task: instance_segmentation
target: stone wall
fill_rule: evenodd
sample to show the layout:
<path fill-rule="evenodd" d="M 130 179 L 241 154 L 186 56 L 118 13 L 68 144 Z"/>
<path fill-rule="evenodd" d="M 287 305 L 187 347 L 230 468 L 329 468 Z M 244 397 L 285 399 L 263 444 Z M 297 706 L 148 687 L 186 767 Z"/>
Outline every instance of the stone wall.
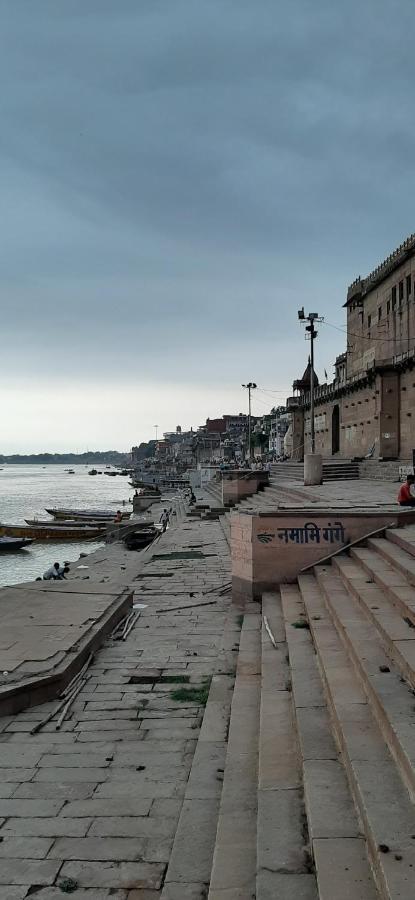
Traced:
<path fill-rule="evenodd" d="M 246 600 L 259 598 L 264 591 L 275 589 L 278 585 L 295 581 L 302 569 L 321 560 L 350 543 L 385 526 L 415 522 L 415 511 L 394 511 L 345 509 L 317 510 L 312 508 L 301 510 L 281 510 L 277 513 L 248 514 L 232 513 L 231 520 L 232 589 L 234 602 L 243 604 Z"/>

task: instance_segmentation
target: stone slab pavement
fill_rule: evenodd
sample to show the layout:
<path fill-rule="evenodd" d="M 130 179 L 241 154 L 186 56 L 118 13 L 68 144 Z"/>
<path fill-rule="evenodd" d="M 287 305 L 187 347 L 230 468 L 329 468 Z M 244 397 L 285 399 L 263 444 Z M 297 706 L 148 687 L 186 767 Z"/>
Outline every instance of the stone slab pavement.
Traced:
<path fill-rule="evenodd" d="M 214 821 L 220 777 L 215 773 L 222 767 L 226 725 L 223 714 L 223 678 L 229 695 L 237 652 L 235 614 L 231 609 L 229 552 L 220 523 L 181 520 L 144 556 L 114 544 L 87 558 L 91 599 L 97 604 L 109 596 L 92 591 L 107 576 L 120 586 L 134 589 L 134 604 L 140 604 L 138 621 L 125 642 L 108 637 L 88 670 L 86 684 L 59 730 L 54 719 L 32 735 L 31 728 L 57 706 L 55 701 L 27 709 L 16 715 L 0 718 L 0 900 L 36 896 L 36 900 L 58 900 L 71 885 L 75 900 L 155 900 L 162 895 L 195 899 L 205 897 Z M 182 834 L 198 835 L 201 869 L 187 846 L 189 881 L 163 888 L 179 821 Z M 62 593 L 68 615 L 81 616 L 82 606 L 68 584 Z M 200 823 L 207 821 L 208 848 Z M 204 705 L 210 685 L 208 712 L 204 722 Z M 190 831 L 186 815 L 188 808 L 192 815 Z"/>

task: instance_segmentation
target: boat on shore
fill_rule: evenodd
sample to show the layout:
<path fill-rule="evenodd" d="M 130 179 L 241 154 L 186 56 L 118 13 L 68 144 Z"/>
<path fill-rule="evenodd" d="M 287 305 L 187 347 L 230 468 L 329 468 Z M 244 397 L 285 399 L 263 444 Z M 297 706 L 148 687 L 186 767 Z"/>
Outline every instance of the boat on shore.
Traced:
<path fill-rule="evenodd" d="M 98 528 L 101 530 L 105 530 L 108 524 L 110 524 L 107 520 L 87 519 L 83 520 L 69 519 L 66 520 L 62 519 L 55 520 L 45 519 L 38 519 L 25 519 L 25 523 L 30 526 L 40 526 L 67 527 L 85 528 L 88 527 Z"/>
<path fill-rule="evenodd" d="M 17 538 L 5 536 L 0 537 L 0 553 L 9 552 L 14 552 L 29 547 L 33 543 L 33 539 L 25 538 Z"/>
<path fill-rule="evenodd" d="M 160 529 L 155 525 L 149 527 L 137 530 L 137 531 L 126 536 L 124 540 L 125 545 L 128 550 L 139 550 L 143 549 L 151 543 L 160 533 Z"/>
<path fill-rule="evenodd" d="M 52 522 L 48 525 L 18 525 L 0 524 L 0 537 L 30 538 L 39 541 L 64 541 L 79 540 L 81 541 L 96 538 L 103 538 L 104 532 L 102 525 L 96 526 L 79 526 L 75 523 L 71 526 L 59 527 Z"/>
<path fill-rule="evenodd" d="M 46 508 L 46 512 L 55 519 L 78 520 L 90 519 L 97 520 L 106 520 L 111 523 L 115 519 L 115 514 L 114 510 L 102 509 L 81 509 L 59 508 Z M 132 513 L 122 510 L 121 515 L 122 519 L 129 519 Z"/>

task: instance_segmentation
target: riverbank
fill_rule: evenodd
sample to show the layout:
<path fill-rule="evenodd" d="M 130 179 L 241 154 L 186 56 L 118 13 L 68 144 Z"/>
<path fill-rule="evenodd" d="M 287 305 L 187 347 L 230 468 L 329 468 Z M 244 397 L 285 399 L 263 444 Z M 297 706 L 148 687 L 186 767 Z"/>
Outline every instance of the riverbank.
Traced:
<path fill-rule="evenodd" d="M 12 524 L 24 524 L 26 519 L 49 519 L 44 508 L 51 506 L 94 508 L 107 507 L 114 510 L 114 517 L 118 507 L 126 505 L 134 490 L 128 484 L 128 477 L 88 476 L 89 467 L 80 465 L 74 467 L 75 475 L 67 474 L 65 465 L 9 465 L 0 470 L 0 500 L 1 522 Z M 0 587 L 27 582 L 41 575 L 55 560 L 75 562 L 81 553 L 89 553 L 103 544 L 95 539 L 90 541 L 51 542 L 34 542 L 28 550 L 0 555 Z"/>
<path fill-rule="evenodd" d="M 89 590 L 103 591 L 110 583 L 133 591 L 140 617 L 124 642 L 108 638 L 87 671 L 87 681 L 58 732 L 53 720 L 32 735 L 33 726 L 57 705 L 55 701 L 0 719 L 1 737 L 0 798 L 0 883 L 7 898 L 26 898 L 35 886 L 38 900 L 49 900 L 62 896 L 60 886 L 71 885 L 76 897 L 85 900 L 203 897 L 212 859 L 226 747 L 226 737 L 240 624 L 230 602 L 230 566 L 228 546 L 219 522 L 188 519 L 180 503 L 173 526 L 147 551 L 127 554 L 120 544 L 109 545 L 87 559 L 88 570 L 74 571 L 67 592 L 88 578 Z"/>

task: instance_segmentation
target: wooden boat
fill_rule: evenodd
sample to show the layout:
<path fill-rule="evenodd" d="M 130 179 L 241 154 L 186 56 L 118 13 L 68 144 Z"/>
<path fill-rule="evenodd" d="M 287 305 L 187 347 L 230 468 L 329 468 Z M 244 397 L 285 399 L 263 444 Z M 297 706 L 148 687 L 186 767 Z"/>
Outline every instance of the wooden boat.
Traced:
<path fill-rule="evenodd" d="M 94 476 L 98 474 L 98 471 L 95 469 L 91 469 L 88 474 L 92 476 Z"/>
<path fill-rule="evenodd" d="M 125 538 L 124 542 L 128 550 L 140 550 L 149 545 L 159 534 L 159 529 L 153 526 L 145 529 L 141 529 L 134 533 L 130 534 Z"/>
<path fill-rule="evenodd" d="M 70 527 L 83 528 L 89 527 L 98 528 L 104 531 L 110 523 L 106 520 L 95 520 L 91 519 L 79 520 L 72 519 L 64 520 L 59 520 L 25 519 L 26 524 L 30 526 L 43 526 L 56 528 L 61 527 L 72 528 Z"/>
<path fill-rule="evenodd" d="M 16 525 L 0 524 L 0 537 L 32 538 L 38 541 L 55 541 L 85 540 L 103 537 L 103 530 L 102 526 L 83 526 L 79 527 L 75 522 L 73 526 L 61 527 L 57 527 L 53 522 L 49 525 Z"/>
<path fill-rule="evenodd" d="M 23 538 L 17 538 L 4 536 L 0 538 L 0 553 L 7 552 L 14 552 L 29 547 L 33 543 L 33 539 Z"/>
<path fill-rule="evenodd" d="M 81 520 L 88 519 L 113 521 L 115 517 L 116 512 L 115 510 L 95 509 L 80 509 L 58 508 L 46 508 L 46 512 L 54 517 L 54 519 L 67 519 Z M 127 519 L 131 517 L 131 512 L 129 512 L 122 510 L 121 513 L 123 519 Z"/>

